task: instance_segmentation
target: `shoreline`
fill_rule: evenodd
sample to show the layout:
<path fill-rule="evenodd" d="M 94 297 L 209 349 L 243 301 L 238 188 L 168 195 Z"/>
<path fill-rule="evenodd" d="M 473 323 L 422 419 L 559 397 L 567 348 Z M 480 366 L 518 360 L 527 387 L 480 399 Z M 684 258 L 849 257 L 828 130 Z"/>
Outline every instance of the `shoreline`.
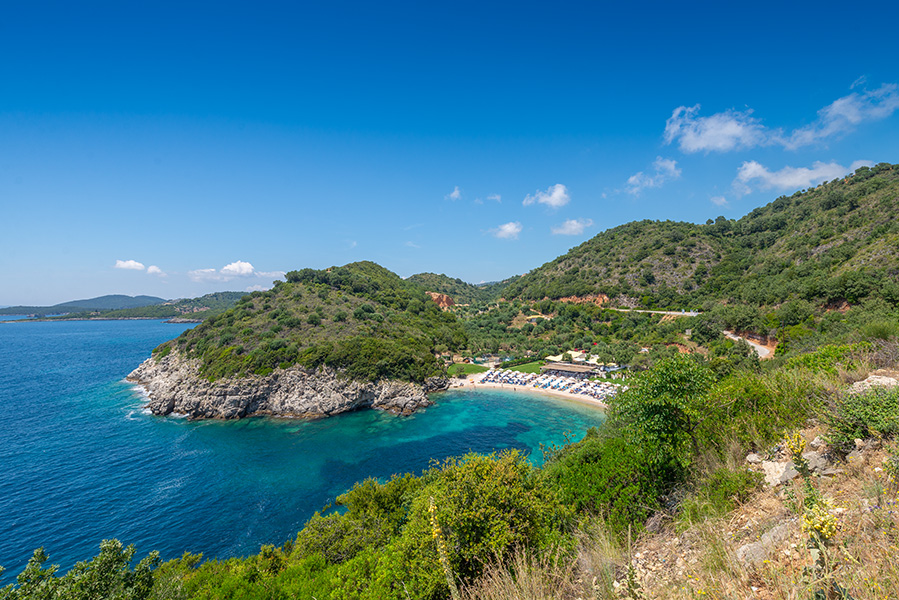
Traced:
<path fill-rule="evenodd" d="M 480 389 L 492 389 L 526 393 L 549 396 L 559 399 L 564 399 L 574 401 L 594 407 L 606 412 L 609 408 L 607 404 L 592 397 L 580 394 L 575 394 L 565 391 L 546 389 L 540 389 L 529 386 L 502 384 L 481 381 L 486 372 L 472 375 L 463 380 L 452 379 L 448 390 L 461 390 L 476 391 Z"/>

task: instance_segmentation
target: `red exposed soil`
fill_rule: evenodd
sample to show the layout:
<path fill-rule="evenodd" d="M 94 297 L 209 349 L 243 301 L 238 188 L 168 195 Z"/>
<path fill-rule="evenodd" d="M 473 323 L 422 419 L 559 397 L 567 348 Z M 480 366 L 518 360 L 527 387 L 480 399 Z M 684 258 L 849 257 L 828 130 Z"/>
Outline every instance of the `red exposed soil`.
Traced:
<path fill-rule="evenodd" d="M 433 292 L 426 292 L 431 298 L 441 309 L 446 310 L 453 306 L 456 304 L 452 297 L 448 296 L 449 295 Z"/>

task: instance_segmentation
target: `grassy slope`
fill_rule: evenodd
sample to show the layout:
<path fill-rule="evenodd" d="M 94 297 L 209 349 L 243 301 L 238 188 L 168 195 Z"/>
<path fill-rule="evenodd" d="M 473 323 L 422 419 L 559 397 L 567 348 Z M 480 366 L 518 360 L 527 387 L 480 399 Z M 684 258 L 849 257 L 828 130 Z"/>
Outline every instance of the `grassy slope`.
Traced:
<path fill-rule="evenodd" d="M 899 186 L 899 166 L 882 163 L 871 169 L 860 168 L 853 176 L 826 183 L 804 192 L 783 196 L 737 220 L 719 218 L 704 225 L 676 222 L 643 221 L 626 224 L 602 233 L 510 284 L 504 292 L 505 298 L 539 299 L 604 293 L 614 298 L 621 295 L 640 300 L 645 304 L 688 308 L 705 300 L 735 300 L 758 304 L 778 304 L 792 295 L 823 301 L 848 300 L 854 302 L 885 282 L 895 286 L 899 259 L 899 225 L 894 218 Z"/>

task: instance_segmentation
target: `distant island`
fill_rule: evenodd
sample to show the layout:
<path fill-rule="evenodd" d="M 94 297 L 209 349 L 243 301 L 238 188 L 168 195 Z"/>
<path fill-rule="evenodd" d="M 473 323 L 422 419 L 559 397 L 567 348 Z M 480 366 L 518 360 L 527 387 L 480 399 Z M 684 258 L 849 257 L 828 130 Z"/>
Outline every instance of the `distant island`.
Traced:
<path fill-rule="evenodd" d="M 219 314 L 235 305 L 246 294 L 242 292 L 215 292 L 197 298 L 170 300 L 149 296 L 108 295 L 90 299 L 73 301 L 50 306 L 16 306 L 0 309 L 0 315 L 24 315 L 33 319 L 50 320 L 116 320 L 139 319 L 170 319 L 174 322 L 199 322 L 208 317 Z"/>

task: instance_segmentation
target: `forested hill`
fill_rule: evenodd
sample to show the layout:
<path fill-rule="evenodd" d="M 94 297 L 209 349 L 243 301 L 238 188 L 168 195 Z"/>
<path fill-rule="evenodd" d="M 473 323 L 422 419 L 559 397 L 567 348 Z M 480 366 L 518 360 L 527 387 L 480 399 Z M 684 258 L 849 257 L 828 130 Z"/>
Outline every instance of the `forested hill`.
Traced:
<path fill-rule="evenodd" d="M 881 163 L 872 168 L 860 167 L 853 175 L 781 197 L 736 221 L 719 217 L 704 224 L 664 221 L 642 221 L 629 223 L 604 232 L 510 284 L 503 292 L 506 299 L 536 299 L 607 294 L 614 303 L 663 308 L 692 308 L 710 300 L 772 305 L 793 297 L 821 303 L 856 302 L 874 293 L 899 302 L 899 165 Z"/>
<path fill-rule="evenodd" d="M 96 298 L 72 301 L 50 306 L 16 306 L 0 309 L 0 315 L 34 315 L 38 316 L 85 311 L 93 311 L 127 309 L 157 305 L 165 303 L 166 299 L 148 296 L 107 295 Z"/>
<path fill-rule="evenodd" d="M 246 295 L 236 306 L 157 348 L 154 355 L 161 356 L 176 348 L 202 361 L 201 374 L 211 378 L 234 375 L 267 374 L 276 368 L 298 364 L 312 368 L 324 365 L 343 370 L 351 378 L 363 380 L 390 378 L 419 382 L 430 376 L 444 374 L 443 364 L 435 358 L 435 353 L 464 347 L 466 340 L 465 330 L 452 313 L 442 312 L 420 287 L 371 262 L 361 262 L 324 270 L 304 269 L 287 273 L 286 282 L 278 281 L 272 290 Z"/>
<path fill-rule="evenodd" d="M 405 280 L 417 285 L 426 291 L 440 293 L 450 296 L 458 304 L 464 304 L 490 302 L 497 300 L 509 283 L 517 279 L 517 277 L 510 278 L 503 281 L 480 284 L 472 284 L 465 282 L 458 278 L 454 279 L 443 274 L 421 273 L 409 277 Z"/>

